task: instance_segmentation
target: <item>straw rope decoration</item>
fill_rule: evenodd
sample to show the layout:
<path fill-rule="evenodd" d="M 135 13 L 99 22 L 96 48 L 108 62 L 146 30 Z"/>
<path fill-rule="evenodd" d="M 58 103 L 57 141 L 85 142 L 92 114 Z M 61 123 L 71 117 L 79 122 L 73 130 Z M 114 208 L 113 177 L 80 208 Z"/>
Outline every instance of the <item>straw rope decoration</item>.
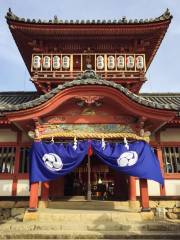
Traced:
<path fill-rule="evenodd" d="M 127 137 L 126 138 L 137 140 L 142 140 L 148 142 L 149 142 L 149 136 L 139 136 L 133 133 L 102 133 L 94 132 L 90 133 L 86 132 L 73 132 L 69 131 L 67 132 L 60 132 L 48 134 L 41 134 L 36 138 L 34 139 L 37 140 L 46 139 L 54 137 L 54 138 L 58 137 L 67 138 L 76 138 L 74 137 L 81 139 L 93 139 L 91 138 L 100 139 L 104 138 L 108 139 L 123 138 Z"/>

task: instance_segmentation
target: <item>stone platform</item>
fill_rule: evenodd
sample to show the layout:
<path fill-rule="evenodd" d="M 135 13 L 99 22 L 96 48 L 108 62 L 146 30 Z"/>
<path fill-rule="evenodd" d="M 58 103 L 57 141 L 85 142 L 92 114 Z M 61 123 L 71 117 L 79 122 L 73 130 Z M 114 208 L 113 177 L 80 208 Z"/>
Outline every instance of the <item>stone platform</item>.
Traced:
<path fill-rule="evenodd" d="M 70 213 L 70 211 L 62 211 L 61 215 L 58 210 L 57 213 L 55 209 L 49 213 L 47 211 L 43 211 L 38 213 L 39 217 L 38 221 L 19 222 L 15 222 L 11 221 L 5 223 L 1 223 L 0 228 L 0 239 L 172 239 L 180 239 L 180 232 L 179 228 L 180 226 L 179 222 L 149 220 L 145 220 L 141 217 L 137 218 L 135 213 L 130 213 L 127 217 L 127 213 L 118 214 L 118 212 L 114 213 L 101 211 L 103 212 L 97 214 L 96 212 L 83 211 L 78 213 L 74 212 Z"/>
<path fill-rule="evenodd" d="M 152 239 L 180 239 L 180 221 L 162 220 L 157 220 L 154 216 L 153 212 L 148 212 L 146 213 L 140 212 L 138 208 L 133 209 L 128 207 L 127 203 L 124 204 L 116 202 L 86 202 L 80 201 L 76 204 L 73 202 L 66 203 L 62 201 L 60 202 L 53 202 L 49 203 L 49 208 L 39 208 L 37 212 L 29 213 L 27 210 L 22 218 L 17 218 L 17 222 L 15 219 L 10 219 L 5 222 L 1 222 L 0 227 L 0 239 Z M 107 210 L 104 210 L 105 206 Z"/>

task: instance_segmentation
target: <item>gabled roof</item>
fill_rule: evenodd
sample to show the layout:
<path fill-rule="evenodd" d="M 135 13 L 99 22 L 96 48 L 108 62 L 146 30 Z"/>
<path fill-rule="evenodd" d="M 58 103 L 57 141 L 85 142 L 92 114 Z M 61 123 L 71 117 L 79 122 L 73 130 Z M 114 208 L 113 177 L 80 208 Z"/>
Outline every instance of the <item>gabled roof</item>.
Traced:
<path fill-rule="evenodd" d="M 66 20 L 58 19 L 58 17 L 54 15 L 54 19 L 50 20 L 45 20 L 37 19 L 39 20 L 32 19 L 32 20 L 28 18 L 27 19 L 16 16 L 11 10 L 11 8 L 9 8 L 9 10 L 7 13 L 6 18 L 7 20 L 11 20 L 19 22 L 25 22 L 35 24 L 56 24 L 54 25 L 61 24 L 109 24 L 107 25 L 112 24 L 144 24 L 156 22 L 160 22 L 164 21 L 169 20 L 173 17 L 172 16 L 168 8 L 161 16 L 155 18 L 145 19 L 133 19 L 135 20 L 129 19 L 129 20 L 125 17 L 120 18 L 122 19 L 108 20 Z"/>
<path fill-rule="evenodd" d="M 91 85 L 104 86 L 116 89 L 117 90 L 125 95 L 133 101 L 141 105 L 152 108 L 156 109 L 169 110 L 173 110 L 180 111 L 180 95 L 176 94 L 175 97 L 171 96 L 164 96 L 161 100 L 161 96 L 154 96 L 150 94 L 145 94 L 137 95 L 133 93 L 126 88 L 125 88 L 120 84 L 115 83 L 112 81 L 107 81 L 102 79 L 98 76 L 91 70 L 86 70 L 84 74 L 77 79 L 70 82 L 67 82 L 59 86 L 48 93 L 40 96 L 36 93 L 31 92 L 26 94 L 21 92 L 20 95 L 16 95 L 16 93 L 10 93 L 8 96 L 8 93 L 4 93 L 0 94 L 0 111 L 3 112 L 15 111 L 32 108 L 36 106 L 40 105 L 46 102 L 57 94 L 61 91 L 65 90 L 65 89 L 77 86 Z"/>

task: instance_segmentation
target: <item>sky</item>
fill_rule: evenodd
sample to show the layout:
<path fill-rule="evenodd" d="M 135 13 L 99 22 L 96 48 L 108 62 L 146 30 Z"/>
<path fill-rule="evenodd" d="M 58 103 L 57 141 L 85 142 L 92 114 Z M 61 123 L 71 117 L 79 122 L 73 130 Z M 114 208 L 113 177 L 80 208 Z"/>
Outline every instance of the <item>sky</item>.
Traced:
<path fill-rule="evenodd" d="M 54 15 L 57 15 L 59 19 L 74 19 L 72 20 L 81 19 L 119 19 L 125 16 L 129 19 L 141 19 L 152 18 L 160 16 L 168 7 L 173 16 L 173 19 L 162 43 L 146 75 L 148 80 L 142 88 L 141 92 L 180 92 L 180 77 L 179 77 L 180 61 L 180 0 L 87 0 L 7 0 L 0 0 L 0 91 L 35 91 L 33 84 L 29 81 L 30 76 L 17 47 L 11 35 L 4 17 L 9 7 L 12 9 L 13 13 L 20 17 L 40 19 L 39 18 L 48 20 L 54 18 Z"/>

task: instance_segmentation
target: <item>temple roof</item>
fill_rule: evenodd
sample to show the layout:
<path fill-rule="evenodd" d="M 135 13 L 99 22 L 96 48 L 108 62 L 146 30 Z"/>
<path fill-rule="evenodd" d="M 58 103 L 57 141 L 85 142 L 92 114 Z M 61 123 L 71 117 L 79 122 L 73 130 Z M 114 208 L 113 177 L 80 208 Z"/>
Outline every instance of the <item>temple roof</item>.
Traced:
<path fill-rule="evenodd" d="M 52 53 L 57 51 L 67 53 L 77 52 L 80 53 L 85 51 L 90 47 L 93 52 L 110 52 L 117 53 L 118 51 L 128 53 L 142 53 L 146 55 L 146 70 L 149 67 L 164 37 L 172 18 L 172 16 L 168 9 L 160 16 L 156 18 L 128 20 L 124 17 L 120 19 L 114 20 L 60 20 L 55 16 L 53 20 L 46 21 L 31 19 L 33 20 L 18 17 L 9 9 L 6 17 L 10 30 L 20 52 L 31 75 L 31 69 L 32 53 L 42 53 L 47 52 Z M 113 46 L 104 50 L 103 44 L 109 44 Z"/>
<path fill-rule="evenodd" d="M 78 77 L 78 79 L 62 84 L 55 88 L 51 91 L 43 95 L 39 95 L 35 92 L 17 92 L 11 93 L 13 92 L 7 93 L 9 92 L 0 93 L 0 111 L 3 112 L 15 111 L 27 109 L 35 107 L 40 105 L 46 102 L 60 92 L 68 88 L 78 86 L 91 85 L 104 86 L 113 88 L 117 90 L 125 95 L 133 101 L 141 105 L 152 108 L 156 109 L 169 110 L 173 110 L 180 111 L 180 93 L 169 94 L 148 94 L 144 93 L 139 95 L 136 95 L 120 84 L 115 83 L 112 81 L 107 81 L 102 79 L 98 76 L 91 70 L 86 70 L 83 75 Z"/>
<path fill-rule="evenodd" d="M 172 17 L 171 13 L 170 12 L 168 8 L 161 16 L 155 18 L 145 19 L 129 19 L 129 20 L 125 17 L 119 18 L 121 19 L 109 20 L 66 20 L 58 19 L 58 17 L 54 15 L 54 19 L 50 20 L 44 20 L 38 19 L 38 20 L 26 18 L 22 18 L 15 15 L 9 7 L 9 11 L 7 12 L 6 19 L 7 19 L 19 22 L 25 22 L 35 24 L 145 24 L 149 23 L 165 21 L 171 19 Z"/>
<path fill-rule="evenodd" d="M 21 91 L 17 92 L 13 91 L 14 92 L 0 92 L 0 106 L 3 106 L 8 104 L 13 105 L 25 103 L 31 101 L 40 97 L 41 95 L 37 92 L 25 92 Z M 162 104 L 170 104 L 174 103 L 176 105 L 180 107 L 180 93 L 171 93 L 167 92 L 169 93 L 141 93 L 138 95 L 142 97 L 147 100 L 148 100 Z"/>

